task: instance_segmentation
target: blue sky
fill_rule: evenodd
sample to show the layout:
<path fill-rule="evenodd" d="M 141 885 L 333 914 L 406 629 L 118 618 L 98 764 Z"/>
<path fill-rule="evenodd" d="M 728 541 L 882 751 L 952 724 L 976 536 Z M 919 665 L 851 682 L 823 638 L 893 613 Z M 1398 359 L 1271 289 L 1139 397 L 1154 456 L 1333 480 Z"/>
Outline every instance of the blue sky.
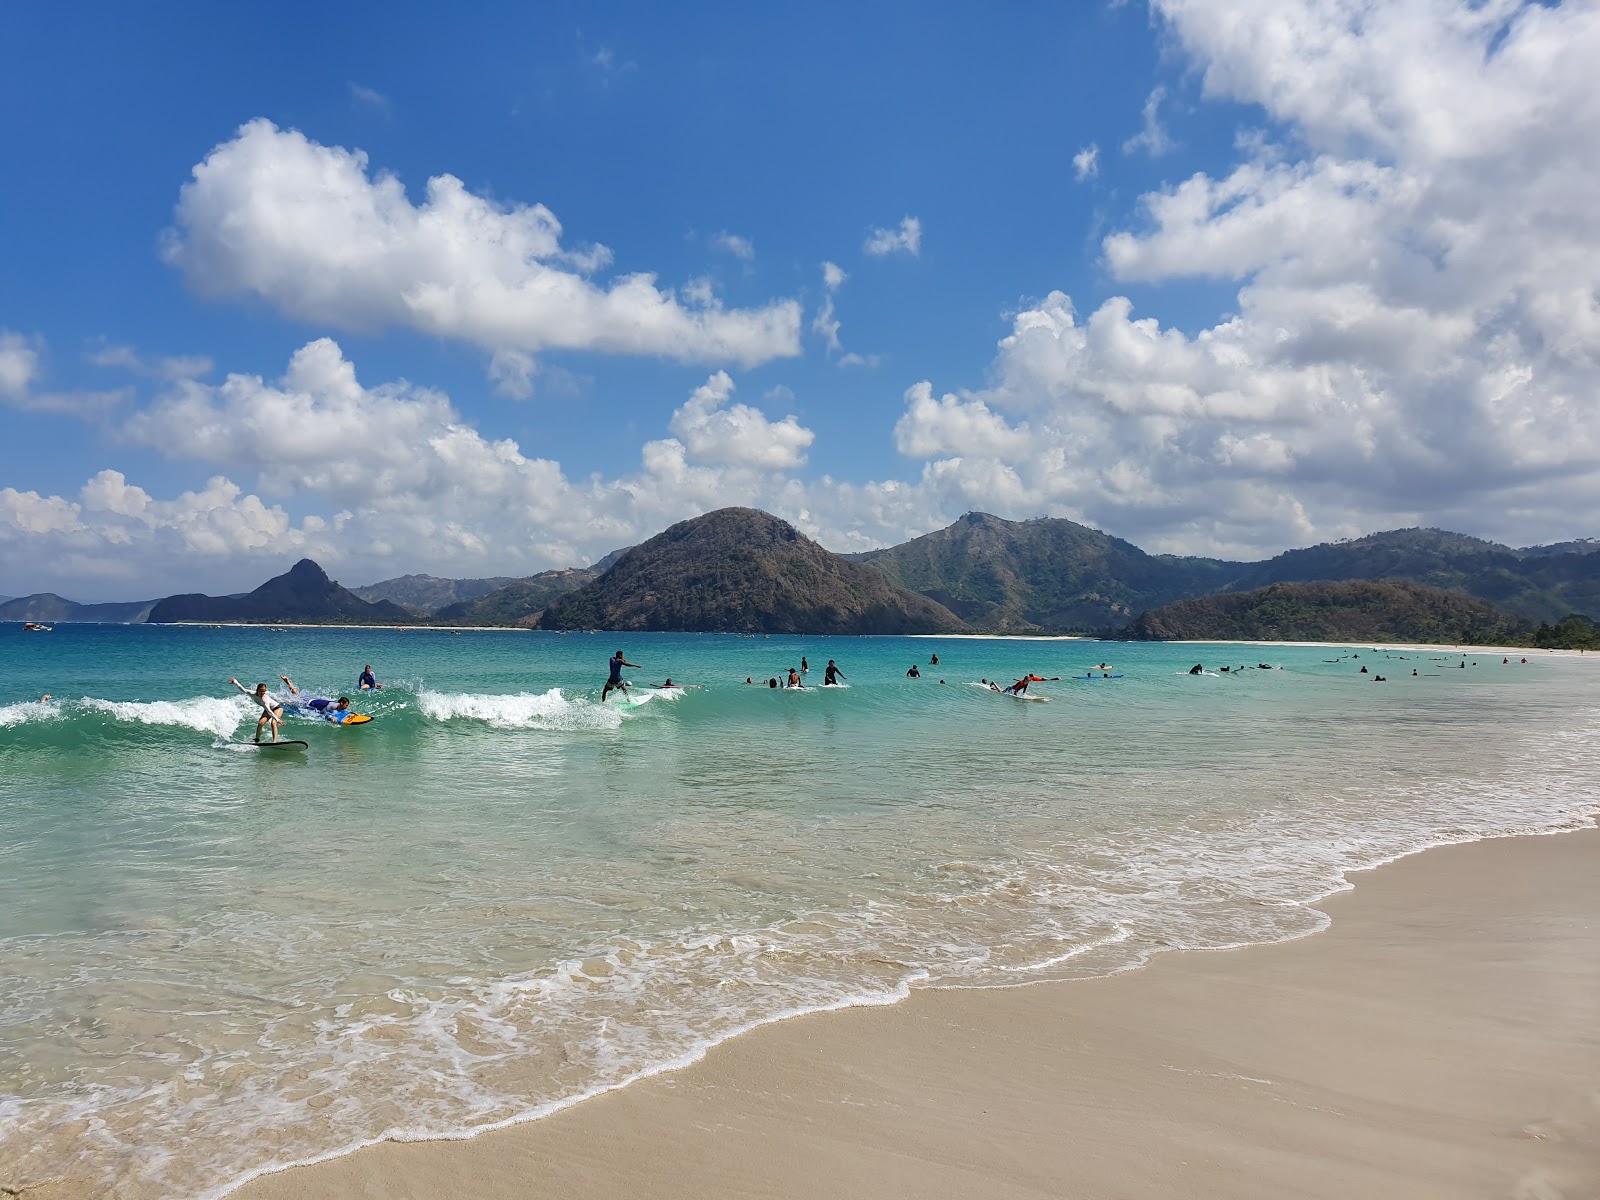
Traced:
<path fill-rule="evenodd" d="M 1441 524 L 1522 544 L 1592 533 L 1600 470 L 1594 423 L 1600 244 L 1590 198 L 1600 157 L 1586 54 L 1600 47 L 1596 6 L 1401 0 L 1372 9 L 1320 0 L 1131 2 L 940 10 L 904 4 L 794 7 L 492 6 L 446 16 L 420 6 L 26 7 L 9 12 L 0 109 L 0 396 L 11 436 L 0 442 L 0 595 L 50 588 L 83 600 L 250 586 L 308 553 L 350 584 L 409 571 L 512 574 L 586 561 L 720 503 L 766 507 L 841 551 L 903 540 L 978 507 L 1008 517 L 1071 516 L 1158 550 L 1245 556 L 1401 524 Z"/>

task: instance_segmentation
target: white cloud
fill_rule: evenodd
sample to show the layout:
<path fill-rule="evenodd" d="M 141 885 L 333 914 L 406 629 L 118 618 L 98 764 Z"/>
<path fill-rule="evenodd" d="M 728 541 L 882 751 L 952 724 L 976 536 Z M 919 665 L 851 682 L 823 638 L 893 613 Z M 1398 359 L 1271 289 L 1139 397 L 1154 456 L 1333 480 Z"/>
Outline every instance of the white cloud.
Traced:
<path fill-rule="evenodd" d="M 822 263 L 825 289 L 830 292 L 837 291 L 848 278 L 847 273 L 836 264 L 830 261 Z"/>
<path fill-rule="evenodd" d="M 885 256 L 896 253 L 905 253 L 915 257 L 920 254 L 922 234 L 921 222 L 917 217 L 906 216 L 897 229 L 872 228 L 863 247 L 864 252 L 870 256 Z"/>
<path fill-rule="evenodd" d="M 870 368 L 875 368 L 881 364 L 881 356 L 874 354 L 863 354 L 855 352 L 843 354 L 837 361 L 837 365 L 842 368 L 854 367 L 858 366 Z"/>
<path fill-rule="evenodd" d="M 532 397 L 534 390 L 534 379 L 539 373 L 539 364 L 533 356 L 518 350 L 503 350 L 495 353 L 488 368 L 488 375 L 497 394 L 516 400 L 526 400 Z"/>
<path fill-rule="evenodd" d="M 386 95 L 372 88 L 351 81 L 348 86 L 352 104 L 387 115 L 390 111 L 390 100 Z"/>
<path fill-rule="evenodd" d="M 1123 154 L 1132 154 L 1142 150 L 1154 158 L 1164 156 L 1175 147 L 1160 120 L 1159 109 L 1167 94 L 1165 87 L 1159 86 L 1151 91 L 1142 109 L 1142 127 L 1140 132 L 1123 143 Z"/>
<path fill-rule="evenodd" d="M 293 317 L 359 331 L 398 326 L 470 341 L 493 351 L 572 349 L 751 365 L 799 353 L 800 307 L 788 299 L 756 309 L 725 309 L 713 296 L 679 297 L 646 274 L 628 274 L 603 287 L 585 277 L 611 260 L 606 248 L 563 249 L 561 224 L 543 204 L 504 206 L 470 192 L 450 174 L 429 179 L 424 204 L 412 205 L 398 179 L 386 174 L 369 177 L 365 154 L 319 144 L 258 118 L 208 155 L 182 190 L 163 253 L 198 292 L 213 297 L 256 295 Z"/>
<path fill-rule="evenodd" d="M 126 345 L 103 344 L 96 349 L 87 353 L 85 357 L 91 364 L 102 367 L 123 370 L 142 377 L 160 380 L 172 380 L 197 377 L 210 373 L 214 365 L 209 357 L 197 355 L 165 356 L 150 357 L 142 354 L 133 347 Z"/>
<path fill-rule="evenodd" d="M 800 426 L 793 414 L 773 423 L 758 410 L 743 404 L 726 405 L 735 387 L 726 372 L 717 372 L 674 413 L 668 428 L 683 442 L 687 458 L 705 463 L 741 466 L 770 471 L 792 470 L 806 463 L 805 450 L 814 441 L 814 433 Z"/>
<path fill-rule="evenodd" d="M 1097 177 L 1099 173 L 1099 149 L 1097 144 L 1092 143 L 1082 148 L 1073 158 L 1073 163 L 1076 180 L 1080 182 Z"/>
<path fill-rule="evenodd" d="M 95 390 L 39 391 L 35 386 L 43 376 L 44 339 L 0 329 L 0 403 L 20 411 L 75 416 L 91 420 L 104 419 L 131 396 L 131 389 Z"/>
<path fill-rule="evenodd" d="M 725 231 L 719 231 L 711 236 L 710 242 L 713 247 L 728 253 L 745 262 L 753 262 L 756 256 L 753 242 L 748 238 Z"/>
<path fill-rule="evenodd" d="M 26 396 L 39 368 L 39 358 L 37 350 L 31 340 L 23 335 L 8 330 L 0 330 L 0 397 L 16 400 Z"/>

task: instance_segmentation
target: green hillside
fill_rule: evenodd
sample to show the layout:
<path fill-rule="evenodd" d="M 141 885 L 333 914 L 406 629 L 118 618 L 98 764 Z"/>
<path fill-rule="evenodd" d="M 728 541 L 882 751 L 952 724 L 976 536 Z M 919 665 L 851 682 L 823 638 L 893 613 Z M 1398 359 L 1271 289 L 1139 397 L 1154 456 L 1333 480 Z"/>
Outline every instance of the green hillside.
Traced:
<path fill-rule="evenodd" d="M 894 547 L 852 556 L 877 568 L 897 584 L 937 601 L 977 628 L 995 631 L 1086 631 L 1119 626 L 1141 610 L 1224 587 L 1244 565 L 1209 559 L 1149 555 L 1130 543 L 1066 519 L 1049 518 L 1014 522 L 983 513 L 969 513 L 950 526 Z"/>
<path fill-rule="evenodd" d="M 598 579 L 551 603 L 544 611 L 539 626 L 548 629 L 595 628 L 617 630 L 865 634 L 942 633 L 966 628 L 953 613 L 926 598 L 896 587 L 878 571 L 825 550 L 780 519 L 753 509 L 727 508 L 678 524 L 629 551 Z"/>
<path fill-rule="evenodd" d="M 1486 602 L 1454 592 L 1408 582 L 1341 582 L 1337 583 L 1281 583 L 1242 593 L 1228 593 L 1177 602 L 1142 614 L 1120 636 L 1133 640 L 1252 640 L 1504 644 L 1529 639 L 1533 627 L 1524 619 L 1501 611 Z"/>

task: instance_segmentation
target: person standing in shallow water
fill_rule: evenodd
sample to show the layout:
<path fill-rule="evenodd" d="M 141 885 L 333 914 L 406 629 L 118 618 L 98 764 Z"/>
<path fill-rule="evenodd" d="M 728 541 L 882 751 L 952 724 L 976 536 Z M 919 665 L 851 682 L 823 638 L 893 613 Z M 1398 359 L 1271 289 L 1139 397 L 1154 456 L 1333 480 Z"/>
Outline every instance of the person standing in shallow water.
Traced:
<path fill-rule="evenodd" d="M 807 659 L 803 656 L 800 662 L 800 674 L 803 676 L 809 673 L 809 667 Z"/>
<path fill-rule="evenodd" d="M 846 678 L 843 674 L 837 667 L 834 660 L 829 659 L 825 670 L 824 685 L 836 685 L 839 679 Z"/>

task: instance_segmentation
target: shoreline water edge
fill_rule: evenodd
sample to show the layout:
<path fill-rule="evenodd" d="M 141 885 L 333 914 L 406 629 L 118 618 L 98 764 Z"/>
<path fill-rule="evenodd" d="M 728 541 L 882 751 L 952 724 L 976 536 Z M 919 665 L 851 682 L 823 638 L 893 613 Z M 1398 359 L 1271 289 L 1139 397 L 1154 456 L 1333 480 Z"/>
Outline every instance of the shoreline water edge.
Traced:
<path fill-rule="evenodd" d="M 1010 986 L 920 989 L 889 1009 L 812 1013 L 746 1032 L 635 1084 L 466 1141 L 390 1142 L 260 1176 L 228 1192 L 235 1200 L 340 1200 L 363 1195 L 422 1200 L 446 1186 L 483 1200 L 538 1194 L 597 1197 L 761 1194 L 768 1197 L 1114 1195 L 1152 1197 L 1587 1196 L 1600 1184 L 1600 1094 L 1591 1090 L 1600 1064 L 1600 1037 L 1590 1019 L 1600 982 L 1600 830 L 1588 829 L 1439 845 L 1357 873 L 1346 889 L 1323 898 L 1332 922 L 1308 937 L 1217 952 L 1178 950 L 1116 977 Z"/>
<path fill-rule="evenodd" d="M 1066 1066 L 1082 988 L 1128 979 L 1128 1012 L 1186 950 L 1316 944 L 1345 892 L 1455 844 L 1518 845 L 1517 835 L 1593 829 L 1600 789 L 1592 754 L 1600 680 L 1578 658 L 1384 646 L 1335 655 L 1310 646 L 1221 651 L 1248 669 L 1192 675 L 1193 647 L 881 638 L 750 640 L 657 634 L 531 639 L 343 630 L 303 639 L 259 629 L 81 630 L 27 644 L 0 697 L 0 1180 L 34 1199 L 204 1200 L 225 1195 L 388 1194 L 392 1180 L 342 1176 L 405 1143 L 486 1147 L 579 1120 L 614 1158 L 653 1110 L 730 1054 L 764 1064 L 736 1087 L 821 1132 L 813 1143 L 764 1125 L 760 1137 L 833 1163 L 812 1193 L 697 1171 L 654 1142 L 587 1181 L 562 1175 L 592 1152 L 565 1143 L 551 1166 L 564 1194 L 676 1194 L 644 1173 L 647 1162 L 723 1193 L 899 1195 L 939 1183 L 911 1161 L 930 1150 L 914 1128 L 884 1126 L 874 1147 L 849 1150 L 812 1104 L 879 1125 L 918 1111 L 971 1161 L 945 1160 L 970 1195 L 1023 1186 L 988 1151 L 1039 1160 L 1028 1194 L 1059 1194 L 1083 1167 L 1033 1143 L 1046 1119 L 1069 1141 L 1107 1095 L 1127 1115 L 1161 1100 L 1121 1086 L 1106 1064 L 1138 1057 L 1142 1035 L 1178 1049 L 1231 1021 L 1230 1008 L 1196 1001 L 1185 1033 L 1160 1032 L 1171 1012 L 1129 1029 L 1132 1042 Z M 367 662 L 385 686 L 354 701 L 373 720 L 352 730 L 291 716 L 305 749 L 288 757 L 249 754 L 250 706 L 217 681 L 291 676 L 307 693 L 347 689 Z M 963 995 L 977 1006 L 942 1018 L 952 1058 L 906 1043 L 908 1074 L 865 1081 L 870 1048 L 819 1030 L 881 1012 L 888 1045 Z M 1407 939 L 1431 918 L 1434 881 L 1389 904 L 1385 955 L 1427 955 Z M 810 657 L 812 680 L 835 657 L 847 686 L 796 691 L 743 684 Z M 969 1095 L 1002 1112 L 1022 1143 L 966 1113 L 982 1144 L 964 1144 L 946 1122 Z M 642 694 L 601 703 L 604 656 L 621 649 Z M 978 680 L 1033 672 L 1047 704 L 1015 704 Z M 1150 1068 L 1174 1083 L 1255 1072 L 1174 1058 Z M 1158 1136 L 1210 1161 L 1187 1115 L 1171 1113 Z M 1435 1001 L 1400 990 L 1383 1002 L 1394 1018 L 1424 1022 Z M 1044 1047 L 1061 1078 L 1004 1058 L 1008 1040 Z M 1565 903 L 1567 882 L 1532 872 L 1522 900 Z M 1326 1006 L 1338 992 L 1326 974 L 1278 993 Z M 493 1175 L 502 1152 L 477 1149 L 449 1169 Z M 1439 971 L 1477 969 L 1473 948 L 1457 938 Z M 1317 1088 L 1311 1062 L 1258 1068 Z M 1062 998 L 984 1006 L 1017 986 Z M 1012 1072 L 1030 1083 L 1025 1106 L 1003 1094 Z M 1562 959 L 1554 925 L 1526 937 Z M 528 1194 L 485 1176 L 471 1194 Z M 1250 952 L 1213 958 L 1252 979 Z M 1340 1107 L 1308 1092 L 1284 1111 Z M 1109 1167 L 1145 1150 L 1107 1143 Z M 746 1118 L 699 1114 L 690 1124 L 741 1125 Z M 652 691 L 668 672 L 688 690 Z M 982 1044 L 993 1070 L 961 1049 Z"/>

